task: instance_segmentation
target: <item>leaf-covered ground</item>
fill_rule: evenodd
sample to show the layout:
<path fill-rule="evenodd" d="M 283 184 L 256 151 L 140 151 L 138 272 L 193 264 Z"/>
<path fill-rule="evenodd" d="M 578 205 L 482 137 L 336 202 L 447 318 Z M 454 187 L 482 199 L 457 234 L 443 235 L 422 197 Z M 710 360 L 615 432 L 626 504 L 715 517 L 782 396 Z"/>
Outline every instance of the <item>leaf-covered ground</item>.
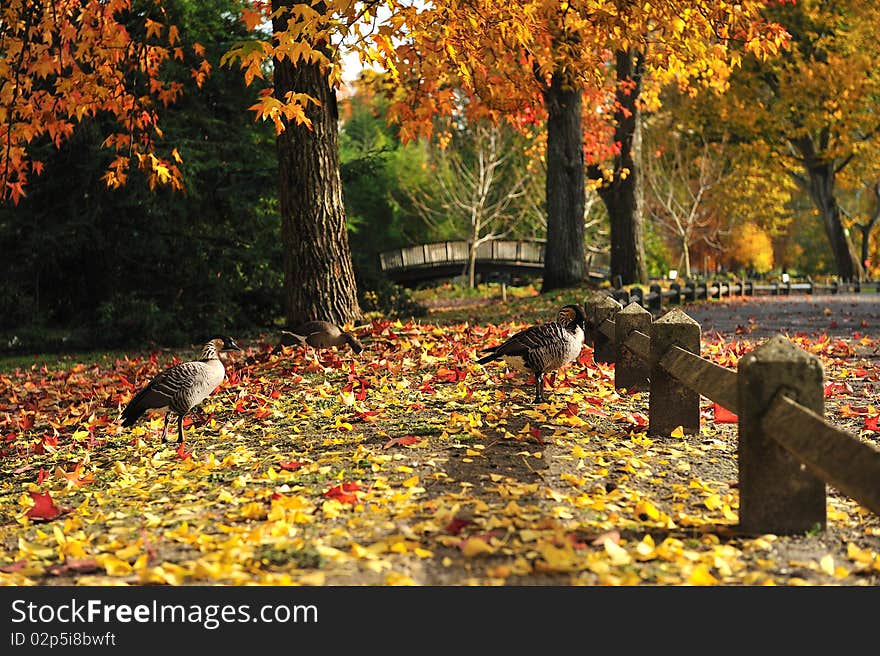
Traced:
<path fill-rule="evenodd" d="M 274 340 L 253 341 L 227 362 L 228 379 L 187 426 L 185 448 L 160 444 L 161 415 L 127 430 L 116 425 L 120 410 L 139 387 L 175 360 L 166 353 L 138 353 L 54 367 L 36 365 L 0 373 L 0 582 L 13 585 L 100 584 L 500 585 L 505 584 L 621 585 L 880 585 L 880 518 L 829 488 L 827 531 L 795 536 L 737 534 L 736 425 L 704 399 L 701 434 L 646 437 L 648 394 L 613 390 L 613 365 L 594 364 L 590 347 L 551 383 L 549 403 L 533 406 L 530 381 L 500 365 L 474 365 L 476 349 L 497 342 L 529 323 L 552 318 L 559 304 L 585 295 L 585 291 L 436 312 L 415 323 L 375 321 L 358 332 L 367 350 L 359 357 L 346 350 L 287 349 L 273 355 Z M 811 300 L 801 318 L 809 331 L 785 330 L 801 347 L 823 358 L 826 376 L 826 415 L 880 449 L 880 408 L 874 405 L 880 370 L 876 359 L 878 322 L 867 304 L 854 325 L 841 328 L 846 310 L 839 299 Z M 719 322 L 704 334 L 703 355 L 729 368 L 761 341 L 760 326 L 767 314 L 801 317 L 783 307 L 785 299 L 696 304 L 688 311 Z"/>

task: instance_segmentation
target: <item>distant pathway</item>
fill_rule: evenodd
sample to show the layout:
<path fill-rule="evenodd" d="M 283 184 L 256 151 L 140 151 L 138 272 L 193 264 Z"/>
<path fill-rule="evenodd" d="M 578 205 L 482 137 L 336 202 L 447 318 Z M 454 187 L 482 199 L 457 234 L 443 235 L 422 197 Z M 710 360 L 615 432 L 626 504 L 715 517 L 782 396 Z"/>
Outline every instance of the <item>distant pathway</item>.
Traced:
<path fill-rule="evenodd" d="M 684 308 L 688 315 L 700 323 L 703 334 L 717 331 L 732 339 L 763 340 L 779 333 L 793 335 L 800 332 L 813 337 L 824 332 L 833 337 L 845 338 L 880 337 L 880 294 L 868 292 L 858 294 L 769 296 L 733 298 L 720 301 L 702 302 L 685 304 Z"/>

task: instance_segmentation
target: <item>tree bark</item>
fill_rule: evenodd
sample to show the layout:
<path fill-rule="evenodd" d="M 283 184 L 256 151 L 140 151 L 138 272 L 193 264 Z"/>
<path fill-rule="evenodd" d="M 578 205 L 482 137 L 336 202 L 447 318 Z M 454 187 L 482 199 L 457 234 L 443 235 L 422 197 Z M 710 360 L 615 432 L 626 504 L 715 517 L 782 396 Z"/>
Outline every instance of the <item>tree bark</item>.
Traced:
<path fill-rule="evenodd" d="M 817 161 L 807 163 L 808 190 L 822 218 L 825 229 L 836 263 L 839 277 L 845 281 L 863 280 L 864 271 L 851 240 L 842 223 L 840 207 L 834 193 L 835 172 L 833 163 Z"/>
<path fill-rule="evenodd" d="M 616 158 L 612 182 L 599 188 L 598 192 L 608 211 L 610 223 L 610 265 L 612 281 L 619 275 L 623 284 L 647 284 L 648 280 L 644 251 L 643 232 L 643 206 L 641 172 L 639 163 L 641 147 L 641 120 L 637 102 L 641 89 L 641 80 L 644 65 L 641 54 L 630 51 L 619 51 L 615 53 L 617 82 L 614 141 L 620 145 L 620 153 Z M 601 170 L 595 166 L 590 166 L 590 174 L 593 179 L 602 179 Z"/>
<path fill-rule="evenodd" d="M 307 320 L 327 320 L 341 325 L 361 318 L 348 239 L 340 173 L 338 147 L 338 116 L 335 92 L 330 86 L 327 75 L 318 64 L 301 62 L 294 65 L 288 59 L 280 60 L 274 61 L 275 96 L 283 101 L 288 92 L 308 94 L 319 101 L 320 105 L 310 104 L 305 113 L 312 123 L 312 130 L 303 125 L 289 124 L 276 140 L 279 166 L 279 195 L 282 229 L 285 310 L 287 323 L 293 327 Z M 277 34 L 286 28 L 286 17 L 273 18 L 273 28 Z M 273 9 L 301 4 L 287 0 L 273 0 Z"/>
<path fill-rule="evenodd" d="M 558 72 L 552 76 L 551 84 L 542 91 L 547 114 L 547 171 L 546 175 L 547 239 L 545 251 L 542 293 L 555 289 L 573 286 L 582 282 L 586 276 L 584 236 L 585 174 L 582 141 L 581 92 L 568 82 L 562 73 Z"/>

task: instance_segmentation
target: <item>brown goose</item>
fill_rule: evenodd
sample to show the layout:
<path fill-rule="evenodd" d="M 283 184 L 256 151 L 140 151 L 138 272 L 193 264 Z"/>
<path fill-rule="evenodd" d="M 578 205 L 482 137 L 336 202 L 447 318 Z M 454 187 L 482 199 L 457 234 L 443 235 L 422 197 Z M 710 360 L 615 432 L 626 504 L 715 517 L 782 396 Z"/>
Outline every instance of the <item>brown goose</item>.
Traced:
<path fill-rule="evenodd" d="M 529 371 L 534 375 L 536 388 L 534 403 L 546 401 L 543 390 L 544 374 L 558 369 L 576 359 L 579 355 L 583 345 L 586 316 L 582 307 L 574 304 L 562 306 L 555 321 L 530 327 L 512 336 L 501 344 L 481 351 L 489 354 L 476 361 L 480 364 L 485 364 L 494 360 L 502 359 L 510 366 L 521 371 Z"/>
<path fill-rule="evenodd" d="M 225 368 L 220 358 L 220 353 L 241 350 L 231 337 L 217 337 L 206 343 L 198 360 L 176 364 L 156 375 L 149 384 L 134 396 L 121 414 L 122 426 L 126 427 L 133 426 L 146 411 L 165 411 L 165 419 L 162 437 L 163 444 L 166 440 L 169 416 L 172 411 L 178 416 L 178 445 L 184 442 L 183 419 L 193 408 L 203 402 L 225 379 Z"/>
<path fill-rule="evenodd" d="M 282 345 L 303 345 L 307 344 L 316 349 L 328 348 L 334 346 L 341 347 L 347 344 L 355 354 L 360 354 L 364 349 L 363 345 L 351 334 L 344 331 L 337 325 L 326 321 L 308 321 L 297 327 L 294 332 L 282 331 Z"/>

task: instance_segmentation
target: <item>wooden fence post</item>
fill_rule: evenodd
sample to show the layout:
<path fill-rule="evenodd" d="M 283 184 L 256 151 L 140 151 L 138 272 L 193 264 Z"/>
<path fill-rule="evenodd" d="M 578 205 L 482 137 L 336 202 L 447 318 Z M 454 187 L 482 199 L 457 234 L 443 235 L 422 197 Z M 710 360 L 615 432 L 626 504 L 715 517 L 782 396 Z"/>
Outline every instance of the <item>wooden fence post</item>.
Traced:
<path fill-rule="evenodd" d="M 674 308 L 665 315 L 651 324 L 650 341 L 650 386 L 648 435 L 667 436 L 677 427 L 681 425 L 685 433 L 695 433 L 699 431 L 700 421 L 699 409 L 700 395 L 678 381 L 660 366 L 660 361 L 670 347 L 675 346 L 699 355 L 701 338 L 700 325 L 679 308 Z"/>
<path fill-rule="evenodd" d="M 762 430 L 762 418 L 777 394 L 783 393 L 819 415 L 823 415 L 824 398 L 822 363 L 817 357 L 799 348 L 783 336 L 777 335 L 740 359 L 738 364 L 739 434 L 738 456 L 740 505 L 739 512 L 740 527 L 745 531 L 757 533 L 802 533 L 818 527 L 824 529 L 826 522 L 825 483 L 810 472 L 794 457 Z"/>
<path fill-rule="evenodd" d="M 629 390 L 646 390 L 648 386 L 650 367 L 648 363 L 640 358 L 624 345 L 625 340 L 635 330 L 649 336 L 652 319 L 652 313 L 633 301 L 615 315 L 615 340 L 616 344 L 615 389 L 625 388 Z"/>
<path fill-rule="evenodd" d="M 649 291 L 652 296 L 650 296 L 647 308 L 653 312 L 660 312 L 662 309 L 662 304 L 663 294 L 661 286 L 656 283 L 650 285 Z"/>
<path fill-rule="evenodd" d="M 587 316 L 589 332 L 592 338 L 593 346 L 593 357 L 595 362 L 610 363 L 615 362 L 616 352 L 616 346 L 598 329 L 606 319 L 613 320 L 615 316 L 621 309 L 622 305 L 609 296 L 602 294 L 587 300 L 585 304 L 585 309 Z"/>
<path fill-rule="evenodd" d="M 638 286 L 635 286 L 629 289 L 629 302 L 633 302 L 637 303 L 643 307 L 645 306 L 644 296 L 644 292 L 642 288 Z"/>

